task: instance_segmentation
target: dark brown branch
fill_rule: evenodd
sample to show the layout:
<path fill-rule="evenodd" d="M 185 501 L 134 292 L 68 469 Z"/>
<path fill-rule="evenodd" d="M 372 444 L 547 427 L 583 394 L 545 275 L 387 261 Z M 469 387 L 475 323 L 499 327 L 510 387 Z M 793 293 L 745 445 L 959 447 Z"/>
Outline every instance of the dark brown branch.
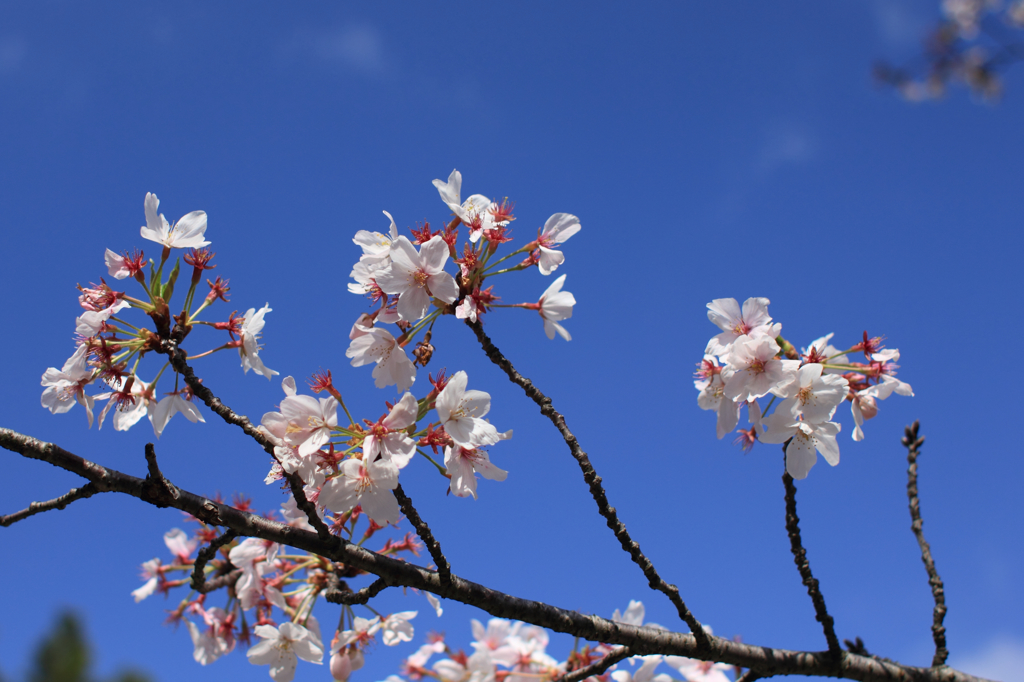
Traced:
<path fill-rule="evenodd" d="M 178 493 L 177 489 L 162 475 L 157 462 L 154 444 L 148 443 L 145 447 L 145 454 L 148 472 L 145 480 L 144 489 L 146 501 L 158 507 L 166 507 L 172 504 Z"/>
<path fill-rule="evenodd" d="M 680 597 L 678 588 L 662 579 L 650 559 L 643 554 L 638 543 L 631 538 L 624 524 L 619 519 L 615 508 L 610 505 L 602 485 L 602 479 L 596 473 L 587 455 L 565 423 L 564 417 L 553 408 L 551 399 L 535 387 L 530 380 L 522 376 L 486 335 L 479 321 L 473 322 L 467 319 L 466 323 L 473 331 L 489 359 L 503 370 L 512 382 L 520 386 L 529 398 L 533 400 L 559 431 L 577 462 L 601 514 L 624 550 L 642 570 L 651 588 L 665 594 L 677 609 L 680 618 L 685 621 L 702 648 L 711 647 L 713 642 Z"/>
<path fill-rule="evenodd" d="M 932 633 L 936 649 L 933 659 L 932 666 L 943 666 L 948 656 L 943 622 L 946 611 L 943 583 L 937 571 L 931 554 L 930 547 L 923 534 L 923 523 L 920 513 L 917 479 L 917 458 L 920 453 L 920 448 L 925 439 L 918 436 L 919 422 L 915 421 L 913 425 L 906 428 L 902 443 L 908 450 L 908 478 L 907 491 L 912 522 L 911 528 L 919 544 L 935 604 L 933 615 Z"/>
<path fill-rule="evenodd" d="M 205 575 L 205 568 L 208 562 L 214 558 L 220 548 L 229 543 L 237 537 L 236 533 L 230 529 L 212 541 L 209 545 L 198 552 L 191 577 L 191 588 L 202 594 L 207 593 L 234 582 L 241 574 L 241 569 L 236 569 L 207 582 Z"/>
<path fill-rule="evenodd" d="M 794 560 L 815 609 L 815 617 L 822 625 L 829 651 L 837 666 L 844 655 L 834 631 L 834 621 L 827 611 L 825 602 L 817 580 L 813 577 L 806 552 L 802 545 L 795 500 L 796 490 L 793 478 L 785 471 L 783 478 L 785 489 L 786 517 L 786 527 Z"/>
<path fill-rule="evenodd" d="M 331 603 L 347 605 L 364 604 L 388 587 L 388 583 L 383 578 L 379 578 L 369 585 L 357 591 L 352 591 L 344 581 L 339 580 L 335 573 L 329 573 L 328 578 L 328 587 L 323 593 L 324 598 Z"/>
<path fill-rule="evenodd" d="M 609 668 L 619 662 L 633 655 L 633 652 L 627 647 L 619 647 L 608 654 L 596 662 L 582 668 L 568 672 L 560 678 L 557 678 L 556 682 L 578 682 L 592 676 L 598 676 L 602 674 Z"/>
<path fill-rule="evenodd" d="M 795 651 L 756 646 L 713 636 L 711 648 L 699 644 L 694 635 L 629 625 L 510 595 L 455 576 L 443 581 L 437 572 L 373 552 L 334 536 L 325 540 L 313 533 L 249 513 L 178 488 L 179 495 L 171 506 L 208 522 L 234 530 L 239 536 L 257 537 L 321 556 L 382 577 L 389 585 L 411 587 L 482 609 L 494 617 L 518 620 L 592 641 L 629 646 L 635 655 L 657 654 L 682 656 L 759 670 L 763 676 L 796 674 L 840 677 L 871 682 L 976 682 L 980 679 L 944 666 L 930 669 L 904 666 L 846 653 L 837 665 L 830 652 Z M 102 492 L 120 492 L 143 500 L 144 480 L 91 462 L 49 443 L 0 427 L 0 446 L 29 458 L 42 460 L 88 479 Z"/>
<path fill-rule="evenodd" d="M 773 676 L 769 674 L 763 674 L 757 671 L 753 670 L 749 670 L 738 678 L 735 682 L 753 682 L 756 680 L 762 679 Z"/>
<path fill-rule="evenodd" d="M 413 505 L 411 500 L 404 492 L 400 483 L 394 491 L 395 496 L 399 503 L 402 512 L 407 517 L 419 536 L 426 546 L 437 568 L 437 572 L 444 581 L 450 579 L 451 571 L 450 564 L 443 553 L 439 543 L 434 537 L 428 525 L 422 519 Z"/>
<path fill-rule="evenodd" d="M 80 488 L 73 488 L 67 493 L 55 499 L 43 502 L 32 502 L 27 508 L 8 515 L 0 516 L 0 527 L 7 527 L 30 516 L 53 509 L 63 509 L 72 502 L 90 497 L 100 491 L 90 482 Z"/>
<path fill-rule="evenodd" d="M 158 351 L 168 356 L 170 362 L 175 371 L 182 376 L 194 395 L 198 397 L 227 423 L 238 426 L 276 460 L 273 443 L 261 432 L 251 422 L 246 416 L 237 414 L 220 400 L 216 395 L 195 376 L 194 372 L 187 362 L 187 353 L 179 347 L 177 341 L 170 339 L 163 339 L 160 344 Z M 303 483 L 298 474 L 283 472 L 298 507 L 305 513 L 309 522 L 323 541 L 331 537 L 330 531 L 319 515 L 315 506 L 306 498 L 303 488 Z M 181 336 L 177 326 L 174 334 Z"/>

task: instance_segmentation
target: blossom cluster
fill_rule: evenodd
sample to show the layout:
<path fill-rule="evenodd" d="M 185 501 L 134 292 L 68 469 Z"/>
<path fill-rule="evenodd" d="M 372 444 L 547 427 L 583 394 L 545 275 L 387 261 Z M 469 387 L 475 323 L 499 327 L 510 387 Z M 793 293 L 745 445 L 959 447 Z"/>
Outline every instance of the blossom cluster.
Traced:
<path fill-rule="evenodd" d="M 735 299 L 717 299 L 707 304 L 709 320 L 722 331 L 710 339 L 695 378 L 699 407 L 717 412 L 717 434 L 719 439 L 737 427 L 742 409 L 746 407 L 751 428 L 740 431 L 737 441 L 749 450 L 755 442 L 785 444 L 787 472 L 795 479 L 805 479 L 820 453 L 832 467 L 839 463 L 838 434 L 842 426 L 833 420 L 838 404 L 849 401 L 854 422 L 853 440 L 863 440 L 863 422 L 877 415 L 878 403 L 893 394 L 913 396 L 911 386 L 895 377 L 900 351 L 884 348 L 881 337 L 870 338 L 865 331 L 861 341 L 842 351 L 831 345 L 832 333 L 815 340 L 799 352 L 781 334 L 782 325 L 768 315 L 768 298 L 748 298 L 741 307 Z M 867 362 L 854 362 L 847 356 L 862 352 Z M 762 409 L 757 400 L 770 396 L 769 403 Z M 777 399 L 782 399 L 770 416 L 767 412 Z"/>
<path fill-rule="evenodd" d="M 543 275 L 551 275 L 566 259 L 558 247 L 581 229 L 578 217 L 567 213 L 554 213 L 539 230 L 536 239 L 501 257 L 495 257 L 502 245 L 512 241 L 513 204 L 507 200 L 493 201 L 477 193 L 461 201 L 462 174 L 454 169 L 447 181 L 433 180 L 443 202 L 453 215 L 440 231 L 431 230 L 429 222 L 411 230 L 411 238 L 400 234 L 392 215 L 384 210 L 390 226 L 387 233 L 359 229 L 353 240 L 363 251 L 351 272 L 350 292 L 367 296 L 379 308 L 360 317 L 352 327 L 347 355 L 353 366 L 376 364 L 372 375 L 378 388 L 394 385 L 401 392 L 408 390 L 416 379 L 416 365 L 426 366 L 435 351 L 431 342 L 433 325 L 440 316 L 451 313 L 458 319 L 476 322 L 495 307 L 515 307 L 537 311 L 543 320 L 545 333 L 551 340 L 557 334 L 568 341 L 572 335 L 559 323 L 571 317 L 576 298 L 564 290 L 565 274 L 555 279 L 536 302 L 502 304 L 488 278 L 535 267 Z M 411 360 L 405 349 L 421 331 L 424 338 L 417 343 Z M 465 227 L 467 235 L 461 251 L 457 248 L 460 227 Z M 521 262 L 501 268 L 501 264 L 516 256 L 525 256 Z M 454 276 L 445 270 L 449 259 L 456 265 Z M 401 331 L 394 333 L 379 325 L 394 324 Z"/>
<path fill-rule="evenodd" d="M 202 312 L 218 300 L 228 302 L 228 279 L 207 280 L 210 291 L 199 304 L 195 296 L 204 271 L 215 268 L 205 235 L 208 217 L 204 211 L 192 211 L 172 225 L 160 212 L 157 195 L 148 192 L 144 202 L 146 224 L 139 229 L 141 237 L 161 245 L 159 264 L 145 258 L 143 251 L 117 253 L 107 248 L 104 258 L 108 276 L 119 281 L 131 278 L 143 289 L 137 298 L 109 286 L 104 278 L 89 287 L 80 287 L 79 302 L 84 311 L 75 321 L 75 351 L 60 369 L 49 367 L 42 376 L 42 406 L 55 414 L 67 412 L 77 403 L 85 408 L 90 428 L 93 424 L 96 401 L 107 401 L 98 418 L 100 429 L 111 409 L 116 409 L 112 419 L 115 430 L 125 431 L 147 416 L 158 438 L 170 420 L 178 412 L 193 423 L 206 421 L 193 403 L 191 390 L 174 374 L 174 389 L 158 397 L 156 386 L 171 363 L 165 362 L 150 381 L 142 380 L 137 371 L 144 356 L 160 349 L 162 341 L 171 335 L 172 325 L 180 340 L 186 338 L 196 325 L 206 325 L 229 335 L 224 345 L 191 357 L 198 358 L 220 350 L 237 349 L 244 372 L 251 370 L 270 379 L 278 373 L 266 367 L 259 356 L 260 338 L 270 306 L 249 309 L 242 317 L 233 312 L 226 321 L 211 322 L 199 319 Z M 193 270 L 180 313 L 172 314 L 171 304 L 182 263 L 177 259 L 165 279 L 164 272 L 173 249 L 188 249 L 182 260 Z M 133 309 L 147 314 L 152 328 L 129 322 L 124 315 Z M 90 394 L 85 390 L 96 385 L 101 392 Z"/>
<path fill-rule="evenodd" d="M 989 102 L 995 101 L 1003 94 L 1000 72 L 1018 60 L 1020 31 L 1024 28 L 1024 0 L 941 0 L 942 19 L 925 40 L 924 69 L 904 69 L 882 64 L 875 67 L 876 78 L 885 84 L 893 86 L 902 97 L 913 102 L 935 99 L 943 96 L 951 83 L 959 82 L 967 86 L 976 97 Z M 1016 34 L 1016 41 L 1005 39 Z"/>
<path fill-rule="evenodd" d="M 205 666 L 234 651 L 239 642 L 246 645 L 248 661 L 256 665 L 268 665 L 271 678 L 278 682 L 292 681 L 298 659 L 322 665 L 325 654 L 337 654 L 345 635 L 340 627 L 331 652 L 327 650 L 313 609 L 319 596 L 330 587 L 346 590 L 344 579 L 356 578 L 361 572 L 312 554 L 292 553 L 285 547 L 255 538 L 233 540 L 221 548 L 216 558 L 205 563 L 206 580 L 225 579 L 229 582 L 228 597 L 223 607 L 208 605 L 208 595 L 190 593 L 171 613 L 171 622 L 185 622 L 192 641 L 194 661 Z M 164 541 L 173 558 L 168 563 L 155 558 L 143 564 L 144 585 L 131 592 L 137 603 L 157 592 L 168 594 L 172 589 L 189 585 L 196 559 L 193 555 L 198 545 L 216 539 L 216 530 L 202 523 L 192 536 L 177 528 L 164 534 Z M 373 632 L 380 632 L 385 645 L 392 646 L 412 639 L 414 632 L 410 622 L 418 613 L 409 610 L 373 620 Z M 341 534 L 365 544 L 383 530 L 356 507 L 333 525 Z M 411 534 L 400 541 L 388 540 L 375 551 L 385 556 L 400 556 L 405 553 L 418 554 L 422 547 Z M 307 530 L 312 527 L 291 498 L 280 510 L 280 518 L 289 525 Z M 348 672 L 361 666 L 363 660 L 353 654 L 348 661 Z M 246 511 L 251 506 L 248 500 L 236 498 L 233 505 Z M 427 599 L 440 617 L 442 611 L 437 599 L 428 594 Z M 353 616 L 349 607 L 345 614 L 357 626 L 362 619 Z M 334 674 L 338 664 L 332 659 L 330 668 Z"/>
<path fill-rule="evenodd" d="M 471 651 L 453 650 L 442 635 L 430 634 L 427 642 L 403 662 L 400 675 L 390 675 L 384 682 L 401 682 L 421 680 L 429 677 L 441 682 L 529 682 L 556 680 L 566 674 L 597 662 L 614 651 L 615 647 L 605 644 L 577 644 L 564 660 L 560 661 L 548 654 L 549 636 L 543 628 L 493 617 L 485 626 L 475 619 L 471 621 L 472 636 Z M 669 682 L 679 679 L 688 682 L 730 682 L 725 673 L 734 669 L 726 664 L 705 662 L 678 656 L 644 655 L 627 658 L 632 671 L 617 663 L 599 677 L 585 678 L 590 682 Z M 655 623 L 643 624 L 645 609 L 641 602 L 632 600 L 623 614 L 616 609 L 612 616 L 613 621 L 635 626 L 663 629 Z M 662 662 L 674 670 L 678 678 L 666 673 L 654 674 Z M 430 663 L 435 653 L 446 657 Z"/>

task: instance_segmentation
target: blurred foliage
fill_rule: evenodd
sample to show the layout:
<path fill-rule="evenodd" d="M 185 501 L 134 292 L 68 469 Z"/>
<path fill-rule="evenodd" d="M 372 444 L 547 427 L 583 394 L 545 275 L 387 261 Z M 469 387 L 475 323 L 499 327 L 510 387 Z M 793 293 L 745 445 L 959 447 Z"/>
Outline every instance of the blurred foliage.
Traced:
<path fill-rule="evenodd" d="M 58 618 L 53 628 L 37 646 L 27 678 L 27 682 L 98 682 L 90 670 L 93 656 L 80 619 L 73 612 L 64 612 Z M 131 670 L 119 673 L 109 679 L 109 682 L 151 682 L 152 678 L 143 672 Z"/>

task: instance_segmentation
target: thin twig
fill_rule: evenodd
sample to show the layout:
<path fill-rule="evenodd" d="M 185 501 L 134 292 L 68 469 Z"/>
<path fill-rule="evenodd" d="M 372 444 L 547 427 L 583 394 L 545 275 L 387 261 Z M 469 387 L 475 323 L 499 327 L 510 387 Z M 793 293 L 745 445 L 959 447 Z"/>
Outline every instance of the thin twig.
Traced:
<path fill-rule="evenodd" d="M 917 481 L 917 458 L 920 453 L 920 448 L 925 440 L 923 436 L 918 436 L 919 422 L 915 421 L 912 426 L 906 427 L 905 436 L 901 441 L 908 450 L 908 477 L 907 492 L 912 523 L 911 528 L 919 544 L 935 604 L 933 615 L 932 633 L 936 648 L 932 664 L 934 666 L 943 666 L 948 656 L 943 621 L 947 609 L 945 604 L 943 583 L 937 571 L 931 554 L 930 547 L 923 534 L 923 522 L 921 517 Z"/>
<path fill-rule="evenodd" d="M 402 513 L 407 517 L 419 536 L 426 546 L 437 568 L 437 572 L 443 580 L 450 580 L 451 566 L 444 554 L 439 543 L 433 535 L 428 525 L 422 519 L 413 505 L 411 500 L 404 492 L 400 483 L 393 492 L 399 503 Z"/>
<path fill-rule="evenodd" d="M 814 607 L 816 620 L 821 623 L 828 646 L 829 654 L 839 663 L 843 655 L 841 647 L 834 630 L 834 619 L 828 614 L 824 598 L 819 588 L 818 580 L 813 577 L 806 552 L 802 545 L 799 524 L 796 508 L 796 490 L 793 478 L 785 471 L 783 478 L 785 489 L 786 517 L 786 527 L 794 560 Z"/>
<path fill-rule="evenodd" d="M 701 648 L 710 647 L 714 643 L 680 597 L 678 588 L 662 579 L 651 561 L 641 550 L 639 544 L 632 539 L 625 526 L 619 519 L 615 508 L 610 505 L 602 485 L 602 479 L 596 473 L 587 455 L 579 445 L 577 439 L 567 427 L 563 416 L 553 408 L 552 401 L 533 385 L 531 381 L 521 375 L 486 335 L 479 321 L 473 322 L 467 319 L 466 323 L 474 332 L 489 359 L 506 373 L 511 381 L 521 387 L 529 398 L 533 400 L 559 431 L 577 462 L 601 514 L 624 550 L 642 570 L 651 588 L 664 593 L 675 606 L 681 619 L 686 622 Z"/>
<path fill-rule="evenodd" d="M 163 339 L 157 351 L 168 356 L 170 362 L 175 371 L 182 376 L 194 395 L 198 397 L 227 423 L 238 426 L 276 460 L 273 443 L 261 432 L 251 422 L 246 416 L 237 414 L 220 400 L 215 394 L 196 377 L 194 372 L 187 362 L 187 353 L 178 346 L 178 342 L 172 339 Z M 303 488 L 304 484 L 298 473 L 283 473 L 297 505 L 305 514 L 309 522 L 321 538 L 325 540 L 332 536 L 330 531 L 319 515 L 315 505 L 306 498 Z M 177 325 L 174 332 L 180 336 Z"/>
<path fill-rule="evenodd" d="M 627 647 L 623 646 L 614 650 L 599 660 L 589 665 L 579 669 L 571 671 L 559 678 L 556 678 L 556 682 L 578 682 L 592 676 L 598 676 L 602 674 L 609 668 L 619 662 L 633 655 L 632 651 Z"/>
<path fill-rule="evenodd" d="M 176 488 L 165 478 L 160 470 L 156 457 L 154 444 L 148 443 L 145 447 L 145 454 L 148 472 L 145 480 L 144 491 L 147 496 L 146 500 L 158 507 L 166 507 L 172 504 L 178 493 Z"/>
<path fill-rule="evenodd" d="M 637 655 L 675 655 L 760 670 L 773 675 L 799 674 L 843 677 L 868 682 L 976 682 L 980 679 L 947 667 L 923 668 L 901 665 L 852 654 L 844 654 L 838 665 L 829 652 L 796 651 L 753 645 L 712 636 L 712 647 L 701 646 L 694 635 L 630 625 L 511 595 L 453 575 L 443 582 L 437 572 L 397 559 L 379 554 L 334 536 L 324 540 L 317 534 L 249 513 L 178 488 L 179 494 L 171 506 L 209 523 L 232 529 L 240 536 L 257 537 L 321 556 L 385 579 L 389 585 L 410 587 L 482 609 L 493 617 L 520 621 L 592 641 L 628 646 Z M 144 480 L 84 459 L 58 446 L 0 427 L 0 446 L 26 457 L 46 462 L 92 481 L 101 492 L 118 492 L 143 500 Z"/>
<path fill-rule="evenodd" d="M 236 580 L 241 574 L 241 569 L 236 569 L 209 582 L 206 581 L 205 568 L 208 562 L 214 558 L 221 547 L 229 543 L 237 537 L 236 533 L 230 529 L 212 541 L 209 545 L 198 552 L 191 577 L 191 588 L 203 594 L 207 593 Z M 234 580 L 225 580 L 233 576 Z"/>
<path fill-rule="evenodd" d="M 379 578 L 369 585 L 357 591 L 352 591 L 344 582 L 339 580 L 335 573 L 329 573 L 328 578 L 328 587 L 323 593 L 325 600 L 331 603 L 347 605 L 365 604 L 389 585 L 383 578 Z"/>
<path fill-rule="evenodd" d="M 80 488 L 73 488 L 67 493 L 55 499 L 43 502 L 33 502 L 25 509 L 0 517 L 0 527 L 7 527 L 30 516 L 53 509 L 63 509 L 72 502 L 90 497 L 96 493 L 100 492 L 94 484 L 88 483 Z"/>

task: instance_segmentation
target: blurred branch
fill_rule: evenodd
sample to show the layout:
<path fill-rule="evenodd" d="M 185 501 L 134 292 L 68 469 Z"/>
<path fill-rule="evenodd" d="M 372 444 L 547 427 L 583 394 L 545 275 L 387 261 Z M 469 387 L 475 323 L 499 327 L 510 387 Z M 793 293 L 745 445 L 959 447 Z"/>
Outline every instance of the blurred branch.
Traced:
<path fill-rule="evenodd" d="M 843 653 L 834 631 L 834 621 L 827 611 L 826 605 L 817 580 L 813 577 L 806 554 L 806 550 L 802 546 L 801 538 L 795 500 L 796 490 L 793 478 L 785 471 L 783 478 L 785 488 L 786 516 L 786 529 L 790 540 L 791 550 L 800 575 L 814 606 L 816 619 L 821 623 L 828 646 L 829 653 L 837 663 L 841 660 Z"/>
<path fill-rule="evenodd" d="M 701 644 L 694 635 L 625 624 L 543 603 L 516 597 L 452 575 L 445 581 L 437 572 L 373 552 L 334 536 L 324 539 L 315 533 L 289 526 L 177 488 L 178 495 L 170 505 L 208 523 L 224 526 L 240 536 L 257 537 L 321 556 L 379 576 L 389 585 L 411 587 L 482 609 L 494 617 L 518 620 L 592 641 L 628 646 L 635 655 L 676 655 L 759 670 L 763 676 L 796 674 L 839 677 L 870 682 L 978 682 L 976 678 L 948 667 L 922 668 L 900 665 L 853 654 L 843 654 L 838 662 L 830 652 L 795 651 L 752 645 L 708 635 L 712 646 Z M 29 458 L 44 461 L 91 480 L 100 492 L 118 492 L 144 500 L 145 480 L 93 463 L 52 444 L 0 427 L 0 446 Z"/>
<path fill-rule="evenodd" d="M 915 421 L 912 426 L 906 427 L 902 443 L 908 450 L 908 477 L 907 492 L 912 523 L 911 528 L 919 544 L 935 604 L 933 615 L 932 633 L 936 649 L 932 662 L 932 666 L 943 666 L 948 656 L 943 622 L 946 611 L 943 582 L 937 572 L 931 553 L 930 547 L 923 534 L 923 522 L 921 518 L 917 481 L 917 460 L 924 437 L 919 435 L 919 422 Z"/>
<path fill-rule="evenodd" d="M 228 584 L 233 584 L 242 573 L 241 569 L 236 569 L 207 582 L 205 575 L 205 565 L 215 557 L 219 549 L 236 538 L 237 534 L 233 530 L 229 530 L 212 541 L 209 545 L 198 552 L 191 577 L 191 588 L 202 594 L 208 593 Z"/>
<path fill-rule="evenodd" d="M 512 382 L 520 386 L 529 398 L 539 406 L 541 413 L 548 417 L 560 433 L 568 446 L 572 455 L 577 461 L 600 513 L 624 550 L 642 570 L 651 588 L 663 592 L 675 606 L 681 619 L 686 622 L 701 648 L 712 648 L 712 640 L 705 632 L 702 626 L 689 610 L 680 596 L 678 588 L 662 579 L 650 560 L 641 550 L 639 544 L 632 540 L 624 524 L 619 519 L 615 508 L 610 505 L 602 485 L 602 479 L 596 473 L 587 455 L 579 445 L 577 439 L 567 427 L 563 416 L 553 408 L 552 401 L 533 385 L 531 381 L 520 374 L 488 337 L 479 321 L 473 322 L 467 319 L 466 324 L 473 330 L 487 357 L 504 371 Z"/>
<path fill-rule="evenodd" d="M 560 678 L 557 678 L 555 682 L 579 682 L 593 676 L 599 676 L 604 673 L 607 669 L 619 662 L 633 655 L 633 652 L 627 647 L 619 647 L 606 655 L 601 659 L 589 665 L 579 669 L 568 672 Z"/>
<path fill-rule="evenodd" d="M 27 508 L 8 515 L 0 516 L 0 527 L 7 527 L 30 516 L 53 509 L 63 509 L 72 502 L 90 497 L 100 491 L 92 483 L 88 483 L 80 488 L 74 488 L 67 493 L 55 499 L 43 502 L 32 502 Z"/>
<path fill-rule="evenodd" d="M 328 587 L 323 593 L 325 600 L 331 603 L 348 605 L 365 604 L 372 598 L 389 586 L 383 578 L 379 578 L 368 586 L 354 592 L 344 582 L 339 579 L 335 573 L 328 573 Z"/>

